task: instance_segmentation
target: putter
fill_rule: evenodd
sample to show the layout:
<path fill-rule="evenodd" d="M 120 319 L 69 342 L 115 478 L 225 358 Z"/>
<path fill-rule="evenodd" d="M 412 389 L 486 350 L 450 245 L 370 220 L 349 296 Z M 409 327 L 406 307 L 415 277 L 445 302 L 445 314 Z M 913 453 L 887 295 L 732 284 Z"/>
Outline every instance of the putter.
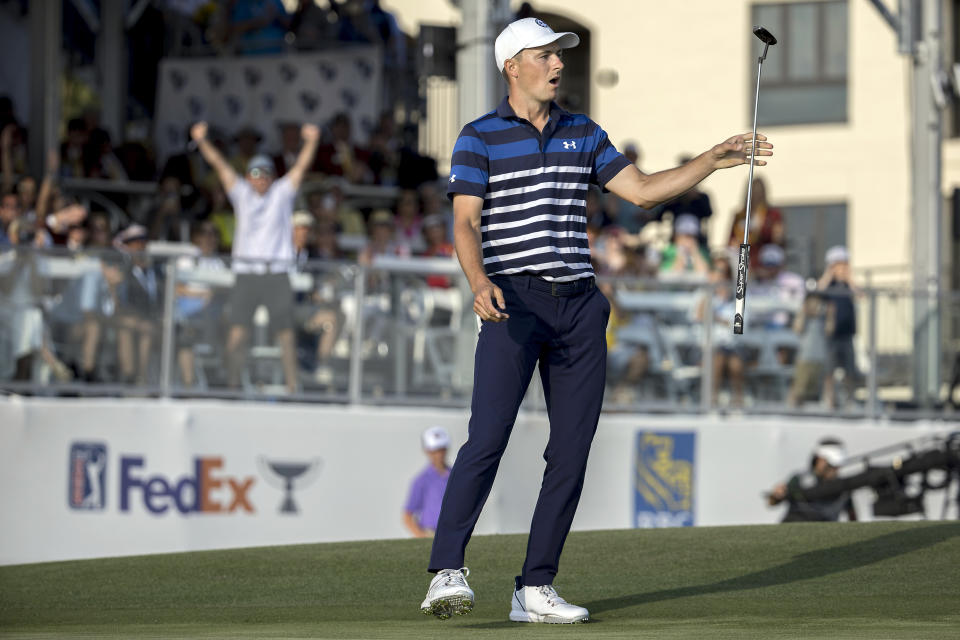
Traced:
<path fill-rule="evenodd" d="M 750 161 L 746 207 L 745 212 L 745 225 L 743 242 L 740 246 L 735 295 L 735 313 L 733 325 L 734 334 L 742 334 L 744 327 L 744 317 L 750 244 L 748 243 L 749 237 L 749 227 L 752 202 L 752 188 L 756 147 L 758 103 L 762 65 L 766 57 L 769 46 L 777 44 L 777 39 L 765 28 L 761 26 L 754 26 L 753 32 L 764 44 L 762 55 L 758 58 L 758 68 L 753 121 L 753 137 L 751 141 Z"/>

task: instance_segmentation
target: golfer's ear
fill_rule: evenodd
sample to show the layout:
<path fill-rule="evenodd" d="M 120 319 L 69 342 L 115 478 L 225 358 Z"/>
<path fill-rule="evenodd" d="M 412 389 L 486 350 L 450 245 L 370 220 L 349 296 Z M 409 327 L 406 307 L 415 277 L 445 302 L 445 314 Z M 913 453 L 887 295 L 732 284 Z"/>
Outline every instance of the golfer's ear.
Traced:
<path fill-rule="evenodd" d="M 512 57 L 505 60 L 504 70 L 505 74 L 509 77 L 517 78 L 517 61 L 516 57 Z"/>

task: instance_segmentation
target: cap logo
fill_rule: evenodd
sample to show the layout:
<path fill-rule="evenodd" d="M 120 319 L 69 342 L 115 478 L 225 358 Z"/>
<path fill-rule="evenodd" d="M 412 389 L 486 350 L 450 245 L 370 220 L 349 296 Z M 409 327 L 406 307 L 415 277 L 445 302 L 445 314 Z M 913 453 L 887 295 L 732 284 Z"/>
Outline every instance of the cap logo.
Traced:
<path fill-rule="evenodd" d="M 543 28 L 548 28 L 547 24 L 541 20 L 539 19 L 535 19 L 535 24 Z"/>

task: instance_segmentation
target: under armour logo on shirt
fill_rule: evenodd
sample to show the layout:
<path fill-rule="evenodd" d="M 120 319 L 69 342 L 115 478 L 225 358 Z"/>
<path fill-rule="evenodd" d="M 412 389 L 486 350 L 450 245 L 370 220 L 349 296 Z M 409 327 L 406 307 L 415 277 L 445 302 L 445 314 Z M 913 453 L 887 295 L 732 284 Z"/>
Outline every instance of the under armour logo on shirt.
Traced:
<path fill-rule="evenodd" d="M 563 147 L 568 150 L 571 149 L 576 149 L 576 141 L 570 140 L 566 141 L 563 141 Z"/>
<path fill-rule="evenodd" d="M 448 180 L 452 183 L 455 182 L 455 174 L 451 174 L 450 180 Z"/>

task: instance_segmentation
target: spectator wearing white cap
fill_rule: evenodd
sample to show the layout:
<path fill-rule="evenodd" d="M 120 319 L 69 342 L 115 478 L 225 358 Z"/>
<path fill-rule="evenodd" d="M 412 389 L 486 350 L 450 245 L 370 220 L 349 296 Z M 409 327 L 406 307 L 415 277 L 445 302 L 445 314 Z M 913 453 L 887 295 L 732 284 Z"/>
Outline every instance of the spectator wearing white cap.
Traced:
<path fill-rule="evenodd" d="M 838 475 L 838 470 L 846 461 L 846 450 L 843 442 L 838 439 L 828 437 L 820 440 L 812 451 L 809 470 L 795 474 L 785 483 L 777 484 L 767 496 L 768 505 L 775 506 L 787 501 L 789 507 L 782 522 L 838 521 L 844 512 L 850 521 L 856 521 L 857 517 L 850 492 L 846 491 L 831 497 L 814 500 L 806 500 L 803 495 L 803 491 L 813 489 L 824 482 L 836 479 Z"/>
<path fill-rule="evenodd" d="M 661 273 L 680 274 L 702 276 L 705 280 L 710 272 L 710 256 L 699 243 L 700 223 L 696 217 L 690 214 L 681 214 L 674 221 L 674 241 L 665 248 L 662 255 L 660 267 Z"/>
<path fill-rule="evenodd" d="M 309 211 L 303 210 L 299 210 L 294 213 L 292 220 L 293 226 L 293 237 L 294 259 L 297 266 L 300 267 L 315 257 L 315 252 L 313 246 L 313 232 L 315 224 L 314 216 Z"/>
<path fill-rule="evenodd" d="M 822 291 L 827 303 L 832 320 L 833 329 L 828 340 L 827 356 L 824 387 L 824 401 L 831 409 L 837 405 L 836 390 L 836 375 L 840 369 L 848 400 L 859 378 L 859 372 L 856 366 L 853 341 L 857 329 L 856 312 L 853 297 L 858 292 L 853 283 L 849 261 L 850 257 L 846 246 L 838 245 L 828 249 L 825 255 L 826 267 L 824 273 L 818 281 L 818 289 Z"/>
<path fill-rule="evenodd" d="M 775 309 L 759 322 L 753 321 L 757 324 L 764 325 L 768 328 L 782 328 L 790 325 L 792 310 L 799 308 L 805 295 L 805 282 L 802 276 L 785 269 L 786 254 L 783 248 L 775 244 L 765 244 L 760 248 L 755 271 L 755 281 L 751 286 L 751 295 L 772 299 L 782 307 Z"/>
<path fill-rule="evenodd" d="M 119 288 L 117 312 L 117 340 L 120 365 L 121 383 L 146 385 L 154 343 L 158 337 L 160 328 L 157 319 L 162 315 L 164 283 L 164 273 L 160 265 L 154 264 L 146 252 L 149 231 L 141 225 L 134 223 L 116 235 L 114 246 L 127 255 L 124 281 Z"/>
<path fill-rule="evenodd" d="M 226 345 L 228 382 L 235 387 L 239 384 L 245 360 L 245 347 L 254 312 L 262 304 L 269 310 L 270 326 L 282 350 L 285 381 L 288 393 L 297 389 L 297 366 L 294 348 L 293 315 L 293 297 L 288 274 L 294 265 L 293 232 L 293 208 L 296 194 L 315 156 L 320 134 L 317 125 L 304 124 L 301 129 L 303 144 L 296 162 L 281 179 L 275 179 L 275 165 L 268 156 L 254 155 L 246 165 L 246 174 L 243 179 L 207 138 L 208 126 L 204 121 L 191 126 L 191 136 L 204 158 L 214 169 L 234 209 L 236 224 L 232 247 L 233 271 L 238 274 L 232 293 L 230 327 Z"/>
<path fill-rule="evenodd" d="M 428 464 L 412 481 L 404 510 L 404 524 L 415 538 L 433 537 L 449 475 L 449 466 L 446 459 L 448 449 L 450 445 L 450 436 L 443 427 L 433 426 L 424 431 L 421 437 L 422 448 L 428 460 Z"/>
<path fill-rule="evenodd" d="M 316 220 L 313 214 L 305 210 L 298 210 L 293 217 L 293 240 L 297 269 L 310 271 L 316 285 L 311 291 L 297 292 L 296 297 L 295 321 L 298 359 L 301 366 L 312 369 L 314 381 L 329 386 L 334 375 L 326 362 L 332 351 L 342 321 L 338 303 L 333 299 L 333 293 L 326 291 L 328 284 L 336 280 L 331 274 L 307 263 L 323 259 L 316 247 Z"/>

